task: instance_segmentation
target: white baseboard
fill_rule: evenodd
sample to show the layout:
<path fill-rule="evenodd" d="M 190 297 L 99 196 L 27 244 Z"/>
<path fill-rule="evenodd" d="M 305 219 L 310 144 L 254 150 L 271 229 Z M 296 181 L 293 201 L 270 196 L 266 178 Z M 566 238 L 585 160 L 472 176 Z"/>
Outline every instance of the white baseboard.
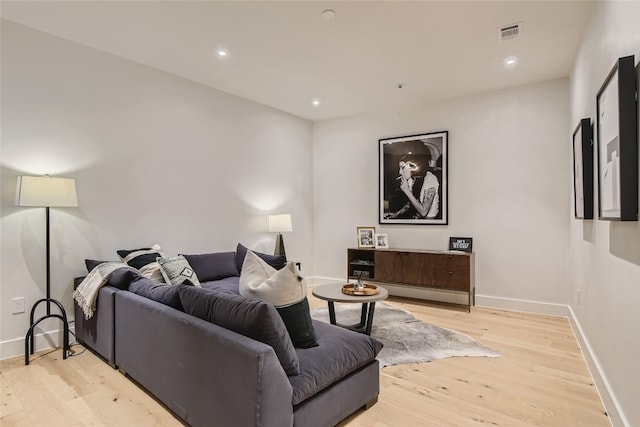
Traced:
<path fill-rule="evenodd" d="M 573 329 L 586 362 L 587 366 L 594 381 L 597 390 L 600 396 L 612 426 L 621 426 L 630 427 L 631 425 L 626 418 L 607 380 L 603 370 L 588 341 L 575 314 L 570 306 L 568 306 L 569 315 L 568 318 Z"/>
<path fill-rule="evenodd" d="M 476 294 L 476 304 L 477 306 L 523 312 L 563 317 L 568 317 L 569 313 L 568 306 L 560 304 L 542 302 L 498 297 L 481 295 Z"/>
<path fill-rule="evenodd" d="M 568 317 L 568 307 L 565 305 L 540 302 L 487 296 L 476 294 L 476 305 L 485 307 L 557 316 Z M 383 286 L 389 291 L 391 295 L 450 303 L 466 305 L 468 298 L 467 293 L 415 288 L 408 286 L 385 284 Z M 311 287 L 329 283 L 340 283 L 345 282 L 345 279 L 315 276 L 306 278 L 308 286 Z"/>
<path fill-rule="evenodd" d="M 611 423 L 615 427 L 620 426 L 631 427 L 626 419 L 597 359 L 594 355 L 587 339 L 577 319 L 570 306 L 561 304 L 506 298 L 482 295 L 476 295 L 476 305 L 484 307 L 563 317 L 568 318 L 581 349 L 586 363 L 595 384 Z M 340 279 L 325 277 L 308 277 L 307 282 L 310 287 L 328 283 L 337 283 L 344 282 L 344 279 Z M 429 293 L 429 298 L 437 301 L 452 302 L 446 293 Z M 401 288 L 398 294 L 398 286 L 386 286 L 395 295 L 420 298 L 414 293 L 405 294 Z"/>
<path fill-rule="evenodd" d="M 63 329 L 58 330 L 43 332 L 35 335 L 35 341 L 36 351 L 45 350 L 51 348 L 62 346 L 63 336 Z M 11 358 L 18 356 L 24 356 L 25 350 L 25 337 L 22 337 L 0 342 L 0 360 Z M 69 342 L 72 343 L 74 341 L 73 336 L 69 336 Z M 74 327 L 70 325 L 70 331 L 75 333 Z"/>

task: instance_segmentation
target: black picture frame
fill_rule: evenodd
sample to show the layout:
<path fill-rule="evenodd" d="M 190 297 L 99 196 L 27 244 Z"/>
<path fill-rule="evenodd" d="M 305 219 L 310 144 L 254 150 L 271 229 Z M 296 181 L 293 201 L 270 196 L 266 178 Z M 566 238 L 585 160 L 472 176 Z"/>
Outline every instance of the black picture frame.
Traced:
<path fill-rule="evenodd" d="M 428 133 L 390 138 L 379 139 L 379 224 L 441 225 L 448 225 L 448 130 Z"/>
<path fill-rule="evenodd" d="M 598 92 L 596 97 L 598 153 L 598 214 L 600 220 L 623 221 L 638 221 L 638 145 L 637 79 L 633 54 L 618 59 Z"/>
<path fill-rule="evenodd" d="M 472 247 L 473 239 L 470 237 L 449 237 L 449 251 L 453 251 L 472 252 Z"/>
<path fill-rule="evenodd" d="M 593 138 L 593 127 L 590 118 L 581 119 L 573 134 L 573 165 L 574 187 L 574 217 L 577 219 L 594 219 L 594 161 Z"/>

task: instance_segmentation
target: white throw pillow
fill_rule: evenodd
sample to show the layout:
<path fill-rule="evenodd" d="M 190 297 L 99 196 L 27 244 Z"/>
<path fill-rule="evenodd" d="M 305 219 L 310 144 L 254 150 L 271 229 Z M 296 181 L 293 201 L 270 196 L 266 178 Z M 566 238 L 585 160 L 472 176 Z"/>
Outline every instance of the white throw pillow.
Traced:
<path fill-rule="evenodd" d="M 248 251 L 243 264 L 239 282 L 239 291 L 242 296 L 255 298 L 270 302 L 276 307 L 286 307 L 297 303 L 306 298 L 306 285 L 297 268 L 293 262 L 289 262 L 280 270 L 276 270 L 259 257 L 253 251 Z"/>

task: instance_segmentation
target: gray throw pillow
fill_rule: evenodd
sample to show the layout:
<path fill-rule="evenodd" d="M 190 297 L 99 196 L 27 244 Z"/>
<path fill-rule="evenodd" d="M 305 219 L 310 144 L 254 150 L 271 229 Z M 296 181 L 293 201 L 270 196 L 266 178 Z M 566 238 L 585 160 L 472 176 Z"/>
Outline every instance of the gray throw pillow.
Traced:
<path fill-rule="evenodd" d="M 187 261 L 184 256 L 179 255 L 179 256 L 167 258 L 157 258 L 157 262 L 160 266 L 165 283 L 173 285 L 178 285 L 182 284 L 191 285 L 199 287 L 201 286 L 197 275 Z"/>

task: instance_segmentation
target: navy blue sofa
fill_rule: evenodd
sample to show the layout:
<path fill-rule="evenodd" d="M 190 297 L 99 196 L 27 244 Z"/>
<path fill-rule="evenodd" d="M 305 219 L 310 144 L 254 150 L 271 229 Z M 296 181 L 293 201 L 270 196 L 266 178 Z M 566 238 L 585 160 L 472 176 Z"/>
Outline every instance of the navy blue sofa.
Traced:
<path fill-rule="evenodd" d="M 231 269 L 229 252 L 216 254 L 194 261 L 192 265 L 200 277 L 202 272 L 202 287 L 162 285 L 130 272 L 116 272 L 99 292 L 94 316 L 87 321 L 77 303 L 75 309 L 75 331 L 79 341 L 152 394 L 186 424 L 194 426 L 223 426 L 236 427 L 333 426 L 362 407 L 368 408 L 377 401 L 379 390 L 379 364 L 375 358 L 383 345 L 371 337 L 318 321 L 313 321 L 318 347 L 294 348 L 281 333 L 278 343 L 252 338 L 251 327 L 237 324 L 238 312 L 243 312 L 243 319 L 261 329 L 267 324 L 282 329 L 277 311 L 267 303 L 242 297 L 238 294 L 239 268 Z M 208 319 L 206 313 L 198 313 L 198 303 L 204 300 L 211 307 L 218 307 L 217 318 Z M 195 269 L 201 260 L 206 269 Z M 227 310 L 235 320 L 225 319 Z M 218 261 L 225 265 L 211 266 Z"/>

